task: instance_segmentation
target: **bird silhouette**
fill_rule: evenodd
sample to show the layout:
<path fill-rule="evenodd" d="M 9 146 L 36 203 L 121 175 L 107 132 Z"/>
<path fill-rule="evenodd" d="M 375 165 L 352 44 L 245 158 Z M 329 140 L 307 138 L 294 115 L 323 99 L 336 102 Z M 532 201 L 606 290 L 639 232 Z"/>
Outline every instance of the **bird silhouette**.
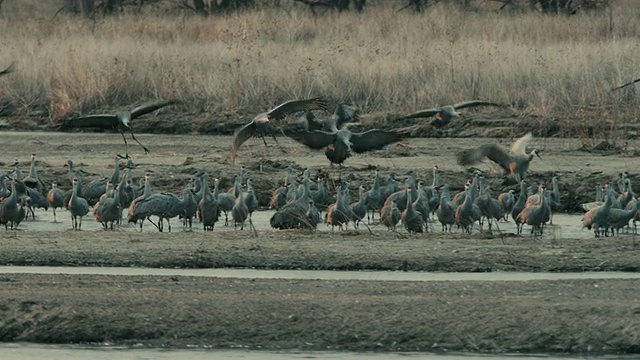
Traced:
<path fill-rule="evenodd" d="M 253 137 L 260 137 L 267 146 L 264 136 L 270 134 L 275 139 L 275 135 L 272 126 L 276 124 L 278 120 L 282 120 L 287 116 L 291 114 L 303 111 L 322 110 L 326 111 L 327 105 L 326 101 L 320 97 L 307 99 L 287 101 L 268 111 L 257 115 L 253 120 L 236 131 L 233 142 L 233 146 L 231 152 L 231 162 L 235 163 L 237 152 L 241 145 L 249 139 Z"/>
<path fill-rule="evenodd" d="M 435 115 L 435 119 L 430 122 L 431 125 L 437 128 L 443 127 L 450 123 L 451 119 L 454 117 L 460 117 L 460 113 L 456 110 L 469 107 L 482 106 L 490 106 L 501 107 L 502 105 L 496 103 L 478 100 L 471 100 L 455 104 L 421 110 L 398 118 L 395 120 L 401 120 L 415 118 L 427 118 Z"/>
<path fill-rule="evenodd" d="M 126 151 L 126 157 L 128 157 L 128 144 L 125 136 L 125 132 L 129 132 L 134 140 L 144 149 L 145 153 L 149 153 L 149 149 L 140 143 L 136 138 L 133 132 L 132 125 L 133 120 L 143 115 L 150 113 L 166 106 L 176 104 L 177 100 L 169 100 L 155 102 L 140 106 L 130 111 L 126 111 L 114 114 L 106 114 L 90 115 L 82 117 L 70 119 L 61 122 L 58 128 L 60 130 L 65 130 L 73 128 L 94 128 L 106 130 L 117 129 L 121 134 L 125 143 Z"/>

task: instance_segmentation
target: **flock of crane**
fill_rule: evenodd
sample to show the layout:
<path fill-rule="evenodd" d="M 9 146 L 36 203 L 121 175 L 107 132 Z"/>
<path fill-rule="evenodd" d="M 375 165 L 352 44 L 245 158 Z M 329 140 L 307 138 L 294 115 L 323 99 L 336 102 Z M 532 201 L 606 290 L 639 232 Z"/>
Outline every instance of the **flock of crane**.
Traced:
<path fill-rule="evenodd" d="M 540 157 L 541 150 L 525 151 L 532 137 L 529 132 L 513 143 L 510 150 L 492 142 L 460 152 L 456 158 L 461 166 L 472 165 L 489 158 L 504 170 L 505 184 L 521 186 L 517 197 L 513 189 L 493 197 L 483 175 L 477 170 L 465 185 L 465 190 L 451 197 L 448 184 L 440 184 L 438 168 L 434 166 L 432 183 L 429 187 L 412 171 L 402 180 L 394 173 L 390 173 L 383 188 L 380 174 L 376 171 L 370 188 L 359 187 L 357 201 L 351 203 L 349 183 L 341 179 L 334 197 L 329 194 L 321 178 L 313 179 L 308 168 L 298 177 L 293 175 L 293 168 L 288 166 L 283 184 L 274 191 L 270 206 L 275 212 L 269 221 L 272 228 L 279 229 L 315 229 L 323 221 L 333 229 L 348 228 L 350 223 L 356 229 L 366 220 L 371 224 L 378 213 L 380 223 L 394 231 L 400 222 L 409 233 L 427 232 L 432 217 L 441 223 L 443 232 L 451 232 L 454 225 L 470 234 L 476 221 L 482 227 L 486 221 L 491 232 L 492 224 L 511 216 L 515 223 L 517 234 L 521 234 L 524 225 L 530 225 L 532 235 L 542 235 L 545 225 L 552 222 L 553 213 L 563 210 L 556 176 L 551 180 L 551 189 L 547 189 L 544 184 L 527 186 L 525 178 L 533 157 Z M 71 213 L 73 230 L 81 230 L 83 217 L 90 213 L 107 229 L 118 228 L 123 220 L 123 211 L 127 210 L 127 222 L 137 224 L 141 232 L 144 221 L 150 221 L 159 231 L 163 231 L 165 219 L 171 232 L 170 218 L 181 217 L 184 228 L 191 228 L 194 219 L 198 219 L 205 231 L 211 231 L 224 214 L 224 224 L 229 225 L 230 217 L 235 228 L 253 227 L 252 214 L 260 207 L 251 180 L 243 166 L 235 178 L 234 186 L 228 191 L 219 191 L 219 179 L 211 179 L 207 173 L 199 173 L 182 192 L 181 197 L 171 193 L 153 193 L 150 174 L 146 174 L 139 185 L 134 184 L 132 169 L 125 132 L 130 132 L 133 139 L 148 153 L 148 149 L 135 138 L 131 126 L 131 120 L 177 102 L 171 100 L 151 103 L 123 113 L 92 115 L 62 121 L 59 129 L 88 128 L 117 129 L 123 137 L 127 151 L 125 156 L 117 155 L 114 173 L 110 176 L 85 183 L 85 172 L 68 162 L 71 189 L 64 193 L 55 182 L 46 193 L 35 168 L 35 154 L 32 153 L 30 173 L 23 177 L 18 159 L 14 164 L 15 170 L 12 176 L 0 175 L 0 224 L 15 230 L 24 219 L 35 218 L 34 208 L 52 208 L 56 222 L 56 209 L 65 208 Z M 284 134 L 313 149 L 324 149 L 327 159 L 334 164 L 342 164 L 351 154 L 374 150 L 403 139 L 407 133 L 402 130 L 371 130 L 359 133 L 348 130 L 349 124 L 359 121 L 359 109 L 346 104 L 339 104 L 330 120 L 318 120 L 312 111 L 327 111 L 326 100 L 318 98 L 288 101 L 256 117 L 235 133 L 230 160 L 235 161 L 240 146 L 252 137 L 260 137 L 267 146 L 265 136 L 275 136 L 277 122 L 293 114 L 302 113 L 300 119 L 304 128 Z M 630 222 L 640 220 L 640 205 L 632 192 L 630 179 L 623 172 L 619 181 L 619 195 L 610 182 L 598 192 L 597 201 L 585 207 L 584 228 L 593 229 L 596 236 L 617 232 Z M 490 102 L 474 100 L 457 104 L 421 110 L 407 115 L 401 119 L 436 117 L 430 124 L 441 128 L 460 115 L 459 109 L 476 106 L 501 106 Z M 120 174 L 119 161 L 127 159 L 124 174 Z M 10 67 L 0 73 L 4 75 L 13 71 Z M 158 217 L 158 223 L 152 222 L 151 216 Z"/>

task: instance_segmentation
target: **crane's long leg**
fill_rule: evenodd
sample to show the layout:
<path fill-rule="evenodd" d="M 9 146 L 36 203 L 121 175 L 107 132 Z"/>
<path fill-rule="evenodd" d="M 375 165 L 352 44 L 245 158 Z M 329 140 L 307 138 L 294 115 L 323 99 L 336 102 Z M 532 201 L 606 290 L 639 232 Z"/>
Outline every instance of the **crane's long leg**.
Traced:
<path fill-rule="evenodd" d="M 125 151 L 127 159 L 129 157 L 128 152 L 128 143 L 124 134 L 124 132 L 121 133 L 121 134 L 123 138 L 125 145 Z"/>
<path fill-rule="evenodd" d="M 146 155 L 147 154 L 149 153 L 149 149 L 139 142 L 131 130 L 131 135 L 133 140 L 135 140 L 144 150 Z"/>

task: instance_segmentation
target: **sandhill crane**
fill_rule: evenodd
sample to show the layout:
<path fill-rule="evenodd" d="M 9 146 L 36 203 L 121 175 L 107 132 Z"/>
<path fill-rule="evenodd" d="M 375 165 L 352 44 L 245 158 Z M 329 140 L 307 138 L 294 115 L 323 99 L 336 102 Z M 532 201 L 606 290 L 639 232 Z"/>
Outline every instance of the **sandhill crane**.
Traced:
<path fill-rule="evenodd" d="M 553 224 L 553 215 L 555 212 L 562 211 L 563 207 L 560 199 L 561 195 L 558 185 L 558 177 L 553 175 L 552 180 L 552 187 L 551 191 L 549 195 L 549 206 L 551 211 L 550 216 L 550 224 Z"/>
<path fill-rule="evenodd" d="M 415 118 L 427 118 L 435 115 L 435 119 L 430 122 L 431 125 L 437 128 L 443 127 L 449 123 L 453 117 L 461 117 L 460 113 L 457 110 L 469 107 L 482 106 L 491 106 L 500 107 L 502 106 L 496 103 L 477 100 L 471 100 L 455 104 L 421 110 L 398 118 L 395 120 L 401 120 Z"/>
<path fill-rule="evenodd" d="M 624 210 L 620 209 L 611 209 L 609 215 L 607 222 L 607 228 L 612 230 L 612 236 L 615 229 L 615 235 L 619 235 L 619 230 L 624 227 L 628 226 L 630 220 L 634 219 L 640 209 L 640 202 L 636 200 L 628 203 L 632 206 Z M 635 228 L 634 231 L 635 234 Z"/>
<path fill-rule="evenodd" d="M 326 111 L 327 104 L 325 100 L 320 97 L 300 100 L 291 100 L 281 104 L 274 108 L 264 113 L 259 114 L 249 123 L 237 130 L 234 136 L 233 145 L 231 152 L 231 162 L 235 163 L 237 152 L 240 146 L 249 139 L 253 137 L 260 137 L 266 146 L 268 146 L 264 137 L 270 133 L 275 141 L 275 135 L 272 128 L 273 125 L 277 125 L 278 120 L 281 120 L 291 114 L 302 111 L 306 111 L 321 110 Z"/>
<path fill-rule="evenodd" d="M 527 193 L 527 188 L 524 180 L 520 182 L 520 190 L 518 198 L 514 205 L 511 211 L 511 215 L 517 227 L 517 234 L 520 234 L 522 230 L 522 224 L 519 219 L 518 216 L 522 210 L 526 207 Z"/>
<path fill-rule="evenodd" d="M 365 195 L 364 197 L 365 189 L 362 185 L 359 188 L 359 196 L 358 201 L 350 205 L 351 213 L 351 221 L 353 221 L 355 229 L 358 229 L 359 222 L 363 220 L 364 217 L 367 213 L 367 209 L 365 203 Z"/>
<path fill-rule="evenodd" d="M 401 220 L 401 213 L 397 206 L 396 201 L 392 201 L 388 203 L 385 203 L 381 210 L 380 222 L 387 227 L 387 229 L 395 231 L 397 225 Z"/>
<path fill-rule="evenodd" d="M 45 211 L 49 209 L 49 204 L 45 196 L 40 192 L 38 190 L 26 187 L 26 192 L 25 196 L 29 198 L 29 201 L 27 205 L 27 211 L 26 218 L 28 219 L 29 214 L 31 214 L 33 220 L 35 220 L 35 216 L 34 209 L 37 208 L 41 208 L 45 209 Z"/>
<path fill-rule="evenodd" d="M 57 187 L 57 182 L 53 182 L 50 190 L 47 195 L 47 200 L 50 206 L 53 210 L 54 222 L 57 222 L 56 215 L 56 208 L 65 208 L 63 199 L 64 195 L 62 190 Z"/>
<path fill-rule="evenodd" d="M 625 179 L 625 184 L 623 192 L 618 196 L 617 200 L 620 204 L 622 208 L 626 208 L 627 204 L 634 198 L 634 195 L 631 186 L 631 180 L 628 178 Z"/>
<path fill-rule="evenodd" d="M 174 194 L 168 193 L 157 193 L 145 198 L 141 198 L 131 205 L 133 208 L 133 213 L 130 206 L 128 221 L 130 222 L 134 222 L 138 220 L 142 220 L 140 223 L 140 231 L 142 231 L 142 225 L 145 219 L 152 223 L 162 233 L 164 229 L 164 220 L 167 221 L 169 233 L 171 230 L 170 219 L 178 216 L 184 212 L 184 202 Z M 153 223 L 150 218 L 150 216 L 158 216 L 158 224 Z"/>
<path fill-rule="evenodd" d="M 287 196 L 289 191 L 291 191 L 291 184 L 283 184 L 283 185 L 275 189 L 272 195 L 269 205 L 269 209 L 278 210 L 287 203 Z"/>
<path fill-rule="evenodd" d="M 216 196 L 219 184 L 219 179 L 214 179 L 214 193 L 212 193 L 208 183 L 208 176 L 202 176 L 202 187 L 204 192 L 201 199 L 198 204 L 197 210 L 198 216 L 203 226 L 204 231 L 213 231 L 215 224 L 218 220 L 221 212 Z"/>
<path fill-rule="evenodd" d="M 432 169 L 432 173 L 433 177 L 432 181 L 432 185 L 428 187 L 422 187 L 423 192 L 425 196 L 425 200 L 427 201 L 429 208 L 432 214 L 435 214 L 440 202 L 440 196 L 438 190 L 441 186 L 440 185 L 440 175 L 438 165 L 434 165 Z"/>
<path fill-rule="evenodd" d="M 382 196 L 382 190 L 381 188 L 379 171 L 376 169 L 372 184 L 371 189 L 367 191 L 363 195 L 365 199 L 365 205 L 367 209 L 367 218 L 369 223 L 373 222 L 375 217 L 375 212 L 380 211 L 382 206 L 384 202 L 384 198 Z"/>
<path fill-rule="evenodd" d="M 503 168 L 506 177 L 505 185 L 516 184 L 525 177 L 531 161 L 535 155 L 540 158 L 539 152 L 542 150 L 533 149 L 530 153 L 526 153 L 526 146 L 533 137 L 530 132 L 513 143 L 510 152 L 498 144 L 488 144 L 482 145 L 474 149 L 468 149 L 461 152 L 457 155 L 458 163 L 463 166 L 476 164 L 481 161 L 486 157 Z"/>
<path fill-rule="evenodd" d="M 78 186 L 74 189 L 75 188 L 65 191 L 63 200 L 66 208 L 68 208 L 69 201 L 73 193 L 76 193 L 78 197 L 83 197 L 82 191 L 84 179 L 86 172 L 81 169 L 74 169 L 75 175 L 71 181 L 73 185 L 73 179 L 77 179 Z"/>
<path fill-rule="evenodd" d="M 0 200 L 4 199 L 6 197 L 10 194 L 10 190 L 7 187 L 6 181 L 7 175 L 3 174 L 0 174 Z"/>
<path fill-rule="evenodd" d="M 253 186 L 253 179 L 247 179 L 246 186 L 246 192 L 242 194 L 245 196 L 243 200 L 247 206 L 249 219 L 252 226 L 253 226 L 251 221 L 252 219 L 252 214 L 257 210 L 259 206 L 259 202 L 255 194 Z"/>
<path fill-rule="evenodd" d="M 479 210 L 474 203 L 473 186 L 472 186 L 467 189 L 467 193 L 463 202 L 463 203 L 456 208 L 455 216 L 456 224 L 463 229 L 464 232 L 471 234 L 474 222 L 476 221 Z"/>
<path fill-rule="evenodd" d="M 331 132 L 318 130 L 290 134 L 290 137 L 308 147 L 315 150 L 325 149 L 325 155 L 332 164 L 341 164 L 354 153 L 361 153 L 380 149 L 389 144 L 400 141 L 406 136 L 406 132 L 396 130 L 390 131 L 375 129 L 358 133 L 350 131 L 346 123 L 342 128 Z"/>
<path fill-rule="evenodd" d="M 627 186 L 626 181 L 628 177 L 628 172 L 626 171 L 619 173 L 619 179 L 618 177 L 617 184 L 618 190 L 622 193 L 626 192 L 627 190 Z"/>
<path fill-rule="evenodd" d="M 184 209 L 183 214 L 179 215 L 183 218 L 183 230 L 192 230 L 193 219 L 196 215 L 197 209 L 197 203 L 195 200 L 193 190 L 192 188 L 188 188 L 183 190 L 183 207 Z"/>
<path fill-rule="evenodd" d="M 310 201 L 312 201 L 310 191 L 310 180 L 306 172 L 302 179 L 302 194 L 297 198 L 286 204 L 273 215 L 270 220 L 270 224 L 273 228 L 280 229 L 294 229 L 301 228 L 314 229 L 318 222 L 309 219 L 309 214 L 313 215 L 313 210 L 309 210 Z"/>
<path fill-rule="evenodd" d="M 542 200 L 542 196 L 546 188 L 544 184 L 539 184 L 537 192 L 530 195 L 527 198 L 525 206 L 528 207 L 534 205 L 538 205 L 540 204 Z"/>
<path fill-rule="evenodd" d="M 346 123 L 353 122 L 359 122 L 360 120 L 359 114 L 361 110 L 354 106 L 342 103 L 338 105 L 331 118 L 324 120 L 318 120 L 311 111 L 307 111 L 299 118 L 299 122 L 303 124 L 306 131 L 315 131 L 317 130 L 329 132 L 333 132 L 342 128 Z"/>
<path fill-rule="evenodd" d="M 428 230 L 428 221 L 430 213 L 429 199 L 427 196 L 427 192 L 423 186 L 424 182 L 423 180 L 417 182 L 417 188 L 414 190 L 417 195 L 413 203 L 413 208 L 420 214 L 426 231 Z"/>
<path fill-rule="evenodd" d="M 239 225 L 241 230 L 243 230 L 245 221 L 249 218 L 250 225 L 252 225 L 251 220 L 249 217 L 249 209 L 245 200 L 245 195 L 248 193 L 244 192 L 239 194 L 231 211 L 234 224 L 234 230 Z"/>
<path fill-rule="evenodd" d="M 532 226 L 531 233 L 532 236 L 541 236 L 543 232 L 543 226 L 549 218 L 549 213 L 550 211 L 548 201 L 550 191 L 545 189 L 541 195 L 541 200 L 539 204 L 528 206 L 523 209 L 517 217 L 517 221 L 522 224 L 526 224 Z"/>
<path fill-rule="evenodd" d="M 327 191 L 322 177 L 318 176 L 316 181 L 317 185 L 317 190 L 312 192 L 312 198 L 314 201 L 314 206 L 320 211 L 325 211 L 332 202 L 333 204 L 333 199 Z"/>
<path fill-rule="evenodd" d="M 10 230 L 15 230 L 25 217 L 25 209 L 16 189 L 16 180 L 11 180 L 11 194 L 0 202 L 0 225 L 5 224 L 5 230 L 12 229 Z"/>
<path fill-rule="evenodd" d="M 631 219 L 633 219 L 633 233 L 636 234 L 637 232 L 637 226 L 636 222 L 639 221 L 640 221 L 640 210 L 639 208 L 636 212 L 635 216 Z M 634 199 L 628 203 L 626 207 L 627 211 L 628 210 L 636 206 L 638 202 L 640 202 L 638 199 Z"/>
<path fill-rule="evenodd" d="M 22 178 L 21 166 L 19 160 L 16 159 L 13 165 L 15 169 L 14 172 L 13 177 L 18 195 L 21 196 L 26 194 L 26 186 L 23 181 Z"/>
<path fill-rule="evenodd" d="M 468 190 L 472 183 L 472 182 L 473 181 L 469 180 L 465 183 L 464 188 L 465 189 L 461 191 L 457 193 L 456 193 L 451 201 L 456 207 L 461 205 L 463 203 L 466 196 Z"/>
<path fill-rule="evenodd" d="M 592 209 L 587 212 L 584 216 L 582 220 L 583 228 L 592 229 L 594 230 L 595 237 L 598 237 L 603 234 L 608 236 L 608 227 L 607 229 L 608 220 L 611 209 L 613 197 L 610 193 L 606 195 L 604 204 L 601 206 Z"/>
<path fill-rule="evenodd" d="M 400 187 L 401 181 L 397 178 L 397 174 L 394 172 L 392 172 L 388 175 L 385 187 L 382 193 L 383 200 L 383 204 L 386 199 L 392 194 L 398 191 Z"/>
<path fill-rule="evenodd" d="M 76 191 L 78 186 L 78 178 L 74 178 L 73 183 L 73 189 L 67 208 L 70 212 L 72 217 L 72 225 L 73 229 L 77 231 L 81 230 L 82 217 L 88 214 L 92 209 L 84 198 L 78 196 Z"/>
<path fill-rule="evenodd" d="M 477 205 L 479 210 L 481 214 L 488 222 L 488 227 L 490 231 L 492 228 L 492 224 L 493 220 L 496 220 L 496 224 L 499 219 L 504 218 L 505 211 L 501 203 L 496 199 L 491 196 L 488 189 L 481 189 L 480 195 L 474 200 L 474 204 Z"/>
<path fill-rule="evenodd" d="M 102 197 L 99 201 L 94 207 L 93 213 L 97 221 L 103 225 L 103 229 L 105 230 L 109 229 L 114 230 L 114 223 L 117 223 L 119 228 L 122 213 L 122 209 L 120 201 L 117 196 L 111 196 L 107 195 L 111 192 L 106 192 L 104 197 Z M 108 184 L 113 185 L 110 180 Z"/>
<path fill-rule="evenodd" d="M 507 192 L 503 193 L 500 194 L 497 199 L 499 203 L 500 203 L 504 210 L 504 215 L 503 219 L 506 221 L 515 203 L 515 194 L 514 196 L 515 191 L 512 189 Z"/>
<path fill-rule="evenodd" d="M 228 215 L 232 210 L 235 204 L 236 198 L 233 194 L 226 192 L 216 192 L 214 189 L 214 195 L 219 205 L 220 210 L 224 213 L 225 217 L 225 226 L 229 226 Z M 235 180 L 239 182 L 238 178 Z"/>
<path fill-rule="evenodd" d="M 321 221 L 321 218 L 320 213 L 315 205 L 315 204 L 314 200 L 309 200 L 309 205 L 306 214 L 308 220 L 311 228 L 314 230 Z"/>
<path fill-rule="evenodd" d="M 327 224 L 330 225 L 333 231 L 336 225 L 341 231 L 343 226 L 348 227 L 348 223 L 353 217 L 352 212 L 349 206 L 347 201 L 345 201 L 345 193 L 348 193 L 348 183 L 343 181 L 337 190 L 337 198 L 336 203 L 328 207 L 327 212 Z"/>
<path fill-rule="evenodd" d="M 438 219 L 442 226 L 442 230 L 444 233 L 447 229 L 450 233 L 452 229 L 452 225 L 456 223 L 455 220 L 455 214 L 457 206 L 450 200 L 450 194 L 448 185 L 444 185 L 441 190 L 440 201 L 438 208 L 436 212 Z"/>
<path fill-rule="evenodd" d="M 421 214 L 414 208 L 412 200 L 412 192 L 413 190 L 410 186 L 406 188 L 406 205 L 404 210 L 401 215 L 401 220 L 406 230 L 410 233 L 420 233 L 424 232 L 424 222 Z"/>
<path fill-rule="evenodd" d="M 92 115 L 76 118 L 66 120 L 61 122 L 59 126 L 59 130 L 65 130 L 73 128 L 95 128 L 105 130 L 116 129 L 122 136 L 125 143 L 126 155 L 128 159 L 128 144 L 125 136 L 125 132 L 129 132 L 134 140 L 144 149 L 145 154 L 149 153 L 149 149 L 140 143 L 136 138 L 131 127 L 133 120 L 143 115 L 150 113 L 166 106 L 172 105 L 178 103 L 174 99 L 167 101 L 163 101 L 155 102 L 140 106 L 130 111 L 126 111 L 115 114 L 106 114 Z"/>
<path fill-rule="evenodd" d="M 30 171 L 28 175 L 24 178 L 22 180 L 27 187 L 37 190 L 40 194 L 44 194 L 43 189 L 43 185 L 39 179 L 36 168 L 36 163 L 35 159 L 36 155 L 34 152 L 31 156 L 31 160 Z"/>

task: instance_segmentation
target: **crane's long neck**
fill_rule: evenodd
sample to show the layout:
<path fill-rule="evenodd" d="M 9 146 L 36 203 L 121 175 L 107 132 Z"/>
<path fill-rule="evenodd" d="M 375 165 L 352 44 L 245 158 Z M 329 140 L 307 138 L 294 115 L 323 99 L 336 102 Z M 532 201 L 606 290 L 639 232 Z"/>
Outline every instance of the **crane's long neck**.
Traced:
<path fill-rule="evenodd" d="M 37 174 L 35 164 L 36 164 L 35 160 L 35 156 L 32 156 L 31 159 L 30 171 L 29 176 L 34 179 L 37 179 Z"/>
<path fill-rule="evenodd" d="M 151 181 L 149 177 L 146 177 L 145 180 L 144 193 L 143 191 L 144 198 L 147 198 L 152 195 L 152 186 Z"/>

